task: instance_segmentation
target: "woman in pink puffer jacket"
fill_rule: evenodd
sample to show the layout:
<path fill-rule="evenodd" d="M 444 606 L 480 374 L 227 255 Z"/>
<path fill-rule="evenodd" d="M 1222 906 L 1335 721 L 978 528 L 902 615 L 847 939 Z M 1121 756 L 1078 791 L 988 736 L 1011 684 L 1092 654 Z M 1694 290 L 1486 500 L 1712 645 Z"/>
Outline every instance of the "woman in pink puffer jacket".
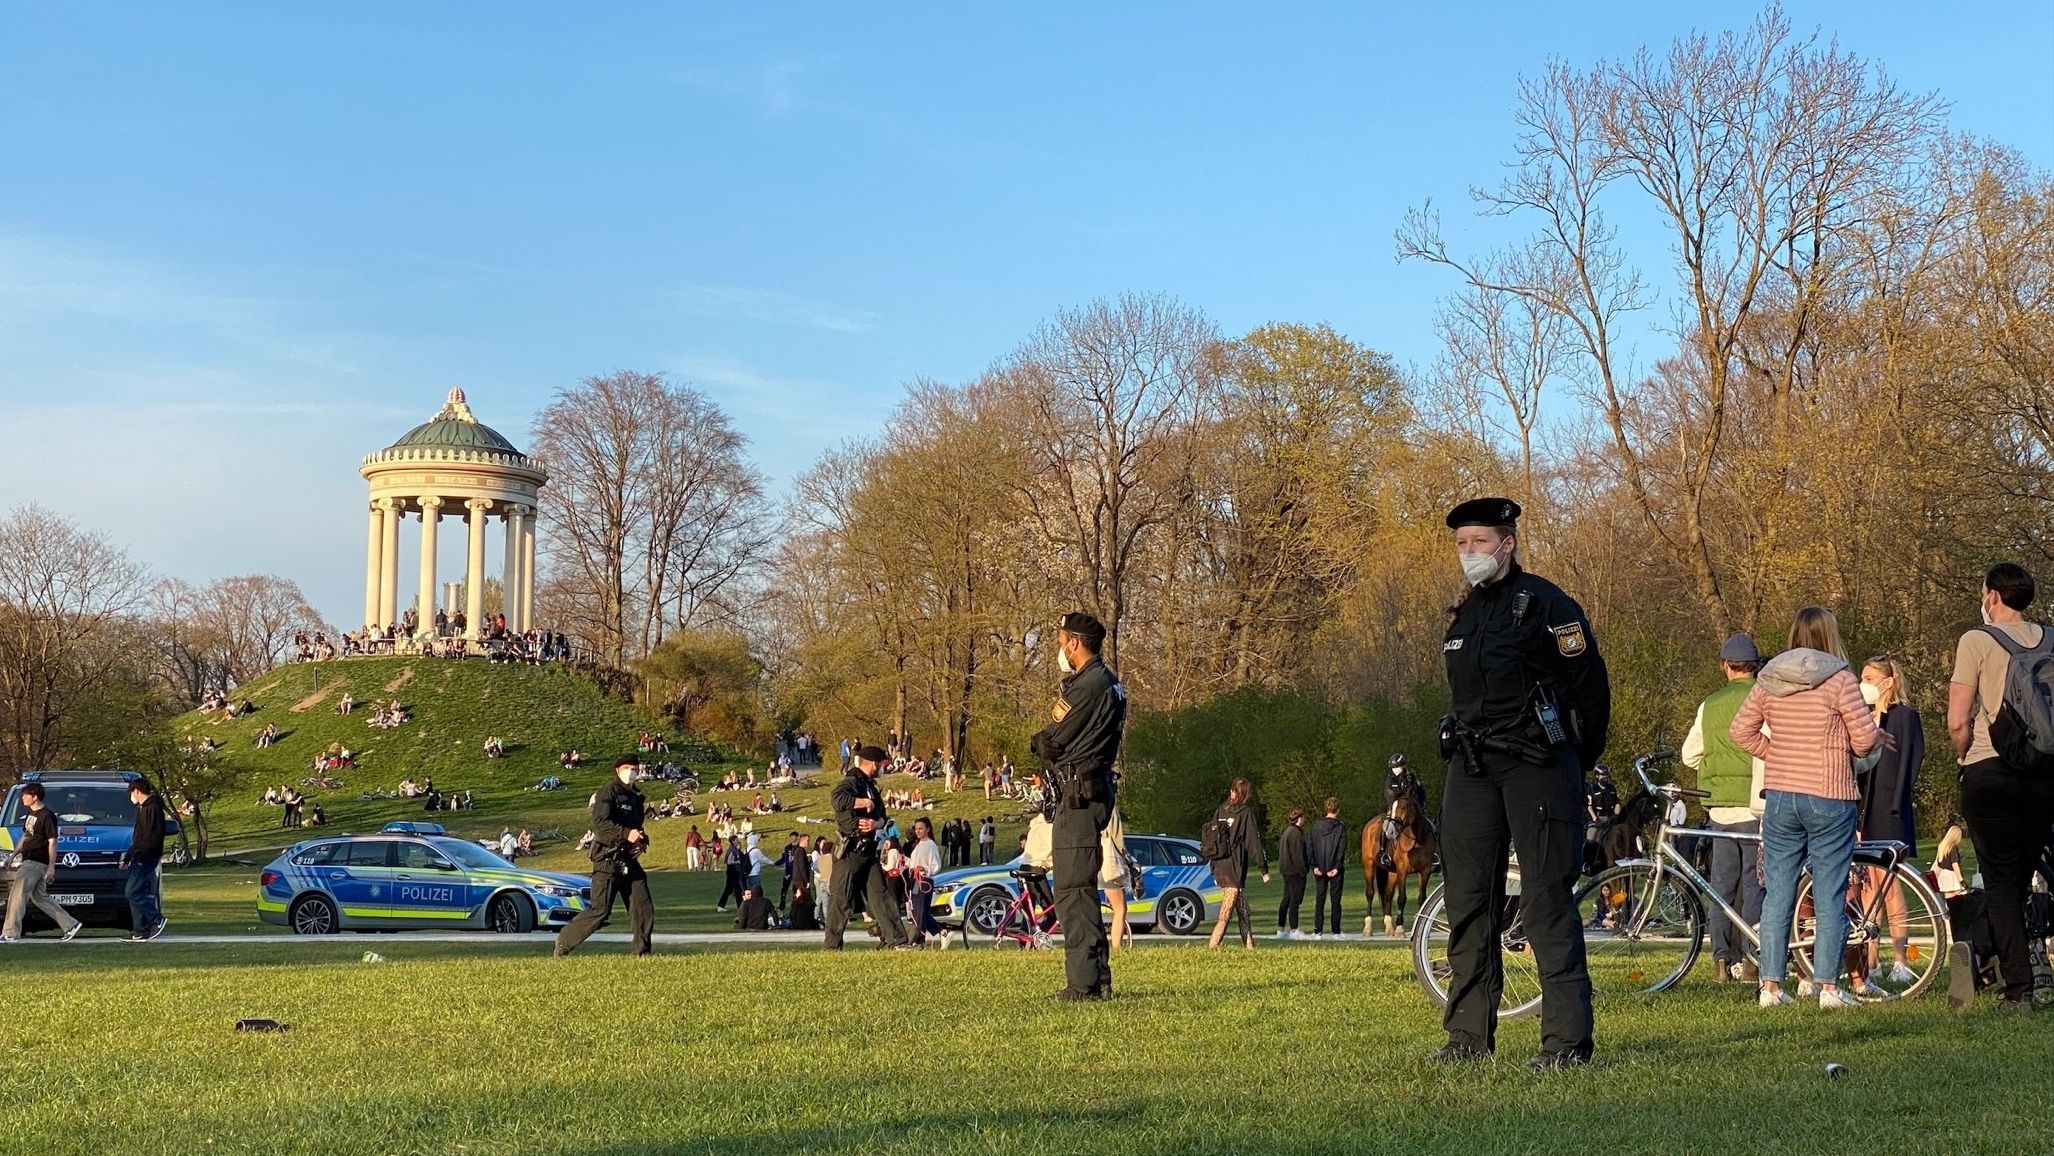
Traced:
<path fill-rule="evenodd" d="M 1766 807 L 1762 824 L 1766 882 L 1762 912 L 1759 1005 L 1766 1008 L 1794 1002 L 1783 990 L 1800 870 L 1808 861 L 1817 890 L 1834 901 L 1816 903 L 1816 933 L 1812 962 L 1821 1008 L 1853 1008 L 1859 1003 L 1839 986 L 1848 929 L 1845 907 L 1838 899 L 1846 887 L 1854 845 L 1858 795 L 1854 778 L 1854 761 L 1889 739 L 1876 726 L 1847 660 L 1835 618 L 1828 609 L 1812 606 L 1798 612 L 1790 631 L 1790 648 L 1767 663 L 1731 725 L 1730 736 L 1737 745 L 1763 760 Z"/>

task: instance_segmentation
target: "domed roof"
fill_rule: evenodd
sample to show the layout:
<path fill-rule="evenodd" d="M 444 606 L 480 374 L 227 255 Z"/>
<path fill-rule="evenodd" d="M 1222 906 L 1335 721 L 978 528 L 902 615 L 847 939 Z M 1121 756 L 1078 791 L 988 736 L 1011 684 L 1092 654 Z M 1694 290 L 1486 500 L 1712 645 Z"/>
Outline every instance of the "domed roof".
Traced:
<path fill-rule="evenodd" d="M 462 389 L 452 389 L 443 408 L 429 421 L 414 428 L 387 448 L 418 447 L 444 447 L 498 452 L 521 456 L 521 452 L 501 434 L 478 421 L 466 402 Z"/>

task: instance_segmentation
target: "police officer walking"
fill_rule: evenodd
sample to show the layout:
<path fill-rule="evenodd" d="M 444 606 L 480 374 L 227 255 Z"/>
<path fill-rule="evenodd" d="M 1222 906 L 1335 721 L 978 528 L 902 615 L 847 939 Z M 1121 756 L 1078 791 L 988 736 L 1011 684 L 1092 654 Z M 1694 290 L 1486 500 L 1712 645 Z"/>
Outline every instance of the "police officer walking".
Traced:
<path fill-rule="evenodd" d="M 654 921 L 653 907 L 646 874 L 638 858 L 648 844 L 645 830 L 646 798 L 633 784 L 640 762 L 633 756 L 624 756 L 615 761 L 614 780 L 595 793 L 590 799 L 590 818 L 593 841 L 589 854 L 592 862 L 591 897 L 587 907 L 558 933 L 553 954 L 557 957 L 566 956 L 610 919 L 616 896 L 625 898 L 629 912 L 632 955 L 650 955 Z"/>
<path fill-rule="evenodd" d="M 1449 1042 L 1431 1058 L 1453 1062 L 1488 1058 L 1493 1052 L 1503 981 L 1501 944 L 1506 901 L 1508 844 L 1518 855 L 1523 926 L 1538 966 L 1542 995 L 1541 1050 L 1530 1065 L 1540 1071 L 1588 1064 L 1593 1048 L 1592 997 L 1573 889 L 1581 868 L 1584 818 L 1582 767 L 1593 764 L 1606 744 L 1610 710 L 1609 681 L 1588 620 L 1578 604 L 1553 584 L 1523 570 L 1517 558 L 1517 503 L 1498 497 L 1461 503 L 1446 517 L 1469 588 L 1453 611 L 1443 647 L 1454 713 L 1442 723 L 1442 746 L 1449 763 L 1440 831 L 1449 932 L 1449 998 L 1443 1021 Z"/>
<path fill-rule="evenodd" d="M 1052 997 L 1067 1001 L 1111 998 L 1112 993 L 1107 934 L 1100 915 L 1101 836 L 1115 809 L 1113 766 L 1123 734 L 1126 705 L 1125 690 L 1098 655 L 1107 631 L 1095 617 L 1080 611 L 1064 615 L 1057 636 L 1059 666 L 1065 676 L 1052 710 L 1052 723 L 1032 738 L 1032 753 L 1052 766 L 1051 787 L 1045 807 L 1051 811 L 1055 911 L 1064 936 L 1066 985 Z"/>
<path fill-rule="evenodd" d="M 843 778 L 831 792 L 830 801 L 842 842 L 830 880 L 824 944 L 829 950 L 840 950 L 856 897 L 859 893 L 885 947 L 912 949 L 895 904 L 891 901 L 879 859 L 879 840 L 888 820 L 883 798 L 874 782 L 888 753 L 867 743 L 854 749 L 853 760 Z"/>

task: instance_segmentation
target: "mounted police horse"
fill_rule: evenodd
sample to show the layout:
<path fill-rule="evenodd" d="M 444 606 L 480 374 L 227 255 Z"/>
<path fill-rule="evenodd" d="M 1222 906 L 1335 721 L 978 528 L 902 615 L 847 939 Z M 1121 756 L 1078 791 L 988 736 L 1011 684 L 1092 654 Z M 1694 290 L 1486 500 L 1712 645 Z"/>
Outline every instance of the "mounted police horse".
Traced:
<path fill-rule="evenodd" d="M 1409 878 L 1416 875 L 1420 882 L 1419 901 L 1423 904 L 1437 859 L 1438 839 L 1432 823 L 1426 819 L 1416 796 L 1406 792 L 1392 800 L 1387 811 L 1364 825 L 1361 837 L 1361 857 L 1365 886 L 1366 910 L 1363 935 L 1373 936 L 1373 921 L 1378 900 L 1383 904 L 1383 926 L 1385 936 L 1403 936 Z"/>

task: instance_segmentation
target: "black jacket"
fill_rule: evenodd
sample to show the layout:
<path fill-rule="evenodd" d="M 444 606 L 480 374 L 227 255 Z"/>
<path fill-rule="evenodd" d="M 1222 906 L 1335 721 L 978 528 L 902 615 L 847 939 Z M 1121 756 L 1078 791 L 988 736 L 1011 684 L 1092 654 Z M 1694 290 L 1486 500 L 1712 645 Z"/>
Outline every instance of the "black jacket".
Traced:
<path fill-rule="evenodd" d="M 1223 886 L 1244 887 L 1251 861 L 1259 863 L 1264 874 L 1268 872 L 1268 861 L 1254 810 L 1245 804 L 1239 805 L 1223 805 L 1215 812 L 1215 818 L 1230 821 L 1231 827 L 1228 858 L 1213 861 L 1211 865 L 1216 881 Z"/>
<path fill-rule="evenodd" d="M 161 795 L 151 793 L 136 808 L 128 856 L 132 863 L 143 866 L 154 865 L 161 861 L 165 835 L 165 814 Z"/>
<path fill-rule="evenodd" d="M 830 800 L 845 852 L 874 857 L 888 818 L 882 795 L 873 779 L 862 772 L 859 766 L 853 764 L 842 779 L 832 790 Z M 857 830 L 857 821 L 864 818 L 874 819 L 875 824 L 872 832 L 866 836 Z M 853 804 L 859 799 L 870 799 L 871 807 L 866 811 L 858 811 Z"/>
<path fill-rule="evenodd" d="M 1339 818 L 1323 817 L 1313 824 L 1307 838 L 1307 857 L 1311 868 L 1319 870 L 1338 870 L 1345 867 L 1348 829 Z"/>
<path fill-rule="evenodd" d="M 766 897 L 759 893 L 741 903 L 737 917 L 733 923 L 736 928 L 744 930 L 771 930 L 771 916 L 772 908 Z"/>
<path fill-rule="evenodd" d="M 1514 565 L 1505 578 L 1475 588 L 1456 610 L 1444 637 L 1444 655 L 1455 718 L 1473 730 L 1543 747 L 1547 746 L 1533 708 L 1537 690 L 1545 689 L 1557 696 L 1569 742 L 1587 768 L 1595 763 L 1606 745 L 1611 705 L 1607 671 L 1588 620 L 1580 606 L 1555 585 Z M 1491 752 L 1486 758 L 1508 765 L 1528 761 L 1510 754 Z"/>
<path fill-rule="evenodd" d="M 622 783 L 616 778 L 595 792 L 590 801 L 590 824 L 594 837 L 589 856 L 595 862 L 614 857 L 627 846 L 626 836 L 629 830 L 643 829 L 646 815 L 646 799 L 635 786 Z"/>
<path fill-rule="evenodd" d="M 1053 721 L 1030 741 L 1033 753 L 1053 766 L 1063 790 L 1063 805 L 1076 808 L 1089 802 L 1112 802 L 1110 773 L 1121 743 L 1127 703 L 1124 688 L 1099 658 L 1095 657 L 1064 680 L 1052 711 Z"/>
<path fill-rule="evenodd" d="M 1287 822 L 1280 837 L 1279 856 L 1278 862 L 1280 871 L 1285 876 L 1305 876 L 1309 870 L 1307 858 L 1305 834 L 1301 827 Z"/>

